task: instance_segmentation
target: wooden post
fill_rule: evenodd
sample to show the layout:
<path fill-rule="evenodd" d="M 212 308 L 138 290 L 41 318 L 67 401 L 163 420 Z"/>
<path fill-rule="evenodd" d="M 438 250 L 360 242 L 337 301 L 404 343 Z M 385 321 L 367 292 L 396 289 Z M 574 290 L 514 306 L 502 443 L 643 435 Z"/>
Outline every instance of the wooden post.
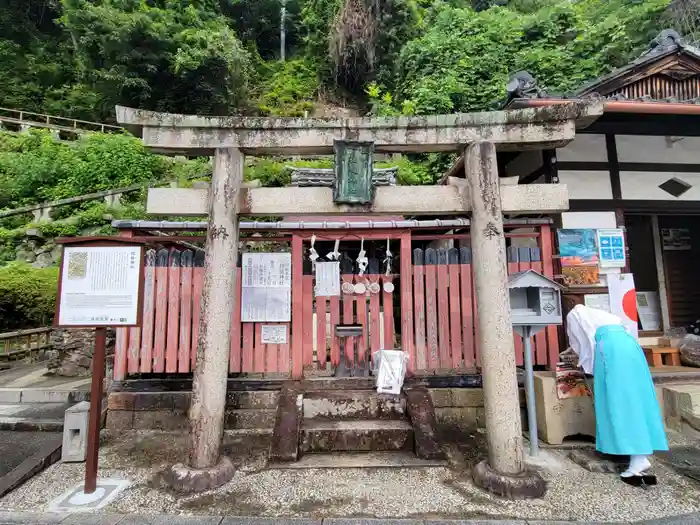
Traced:
<path fill-rule="evenodd" d="M 207 469 L 216 466 L 219 460 L 225 410 L 231 324 L 236 297 L 235 290 L 235 271 L 238 255 L 239 228 L 237 216 L 240 190 L 243 179 L 244 155 L 236 148 L 220 148 L 215 151 L 211 190 L 209 198 L 209 221 L 205 249 L 204 277 L 196 364 L 194 372 L 192 400 L 190 410 L 191 435 L 190 466 L 195 469 Z"/>
<path fill-rule="evenodd" d="M 89 411 L 87 452 L 84 491 L 85 494 L 92 494 L 96 489 L 98 466 L 99 442 L 101 422 L 101 413 L 105 367 L 106 327 L 97 327 L 95 331 L 95 339 L 92 363 L 92 372 L 90 406 Z"/>
<path fill-rule="evenodd" d="M 303 246 L 302 237 L 297 234 L 293 235 L 291 250 L 292 256 L 292 308 L 291 339 L 292 369 L 292 379 L 301 379 L 303 375 L 303 313 L 302 309 L 303 301 Z"/>

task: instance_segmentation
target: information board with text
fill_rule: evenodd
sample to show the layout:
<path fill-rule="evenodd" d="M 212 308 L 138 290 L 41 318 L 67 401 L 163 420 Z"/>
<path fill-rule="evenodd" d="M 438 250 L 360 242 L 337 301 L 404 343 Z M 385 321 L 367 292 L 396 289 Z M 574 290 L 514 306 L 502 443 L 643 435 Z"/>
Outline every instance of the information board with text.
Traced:
<path fill-rule="evenodd" d="M 67 246 L 64 247 L 59 285 L 58 315 L 57 326 L 139 326 L 140 290 L 142 279 L 142 246 Z"/>

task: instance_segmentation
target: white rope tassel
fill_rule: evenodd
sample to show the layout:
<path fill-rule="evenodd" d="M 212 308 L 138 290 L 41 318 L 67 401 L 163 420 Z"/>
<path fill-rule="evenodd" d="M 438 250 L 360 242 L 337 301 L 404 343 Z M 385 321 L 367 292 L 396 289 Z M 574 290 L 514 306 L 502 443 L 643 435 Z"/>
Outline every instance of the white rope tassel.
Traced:
<path fill-rule="evenodd" d="M 310 252 L 309 259 L 313 262 L 311 263 L 315 263 L 318 258 L 320 257 L 314 247 L 316 238 L 315 235 L 312 235 L 310 244 L 311 244 L 310 248 Z"/>
<path fill-rule="evenodd" d="M 338 261 L 341 255 L 339 251 L 339 244 L 340 240 L 336 238 L 333 251 L 327 254 L 327 258 L 332 261 Z"/>
<path fill-rule="evenodd" d="M 364 240 L 362 237 L 361 242 L 361 247 L 360 251 L 356 260 L 358 264 L 359 272 L 360 277 L 364 274 L 368 266 L 368 259 L 366 256 L 366 252 L 364 249 Z"/>
<path fill-rule="evenodd" d="M 390 250 L 390 239 L 387 239 L 387 244 L 386 248 L 385 257 L 383 261 L 385 263 L 386 267 L 385 271 L 385 275 L 390 275 L 391 271 L 392 253 Z"/>

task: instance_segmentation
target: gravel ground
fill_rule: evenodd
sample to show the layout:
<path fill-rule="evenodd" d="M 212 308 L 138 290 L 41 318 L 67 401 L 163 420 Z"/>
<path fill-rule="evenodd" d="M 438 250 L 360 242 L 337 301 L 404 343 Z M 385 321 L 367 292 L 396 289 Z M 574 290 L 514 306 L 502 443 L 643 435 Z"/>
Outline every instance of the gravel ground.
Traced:
<path fill-rule="evenodd" d="M 479 453 L 465 454 L 452 447 L 452 468 L 293 470 L 265 470 L 267 440 L 263 437 L 248 439 L 228 435 L 224 446 L 239 469 L 232 481 L 219 489 L 195 496 L 177 496 L 163 487 L 160 480 L 160 470 L 185 458 L 185 437 L 169 433 L 143 432 L 104 437 L 100 463 L 102 477 L 125 477 L 134 483 L 102 512 L 253 515 L 272 517 L 284 516 L 311 517 L 471 518 L 568 519 L 614 521 L 649 519 L 700 511 L 700 484 L 679 475 L 658 460 L 654 466 L 660 485 L 647 491 L 625 485 L 614 475 L 589 473 L 561 455 L 562 468 L 552 475 L 544 474 L 550 484 L 547 495 L 542 500 L 510 501 L 498 499 L 476 488 L 468 478 L 468 469 L 478 457 Z M 0 501 L 0 510 L 44 510 L 47 503 L 83 479 L 84 464 L 55 464 Z M 481 449 L 481 442 L 471 447 L 462 442 L 461 450 Z M 680 437 L 672 436 L 672 444 L 689 444 Z"/>

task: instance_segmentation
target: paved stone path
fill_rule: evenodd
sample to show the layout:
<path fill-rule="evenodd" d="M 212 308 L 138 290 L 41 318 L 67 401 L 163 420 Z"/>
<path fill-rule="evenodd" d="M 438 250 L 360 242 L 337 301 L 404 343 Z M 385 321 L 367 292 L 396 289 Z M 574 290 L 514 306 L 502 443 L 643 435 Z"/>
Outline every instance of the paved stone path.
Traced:
<path fill-rule="evenodd" d="M 463 520 L 365 519 L 327 518 L 322 520 L 302 519 L 209 516 L 188 516 L 128 514 L 62 514 L 19 512 L 0 512 L 0 525 L 136 525 L 604 525 L 599 522 L 548 521 L 528 520 Z M 621 525 L 696 525 L 700 523 L 700 513 L 655 520 L 617 523 Z M 606 525 L 614 525 L 611 521 Z"/>

